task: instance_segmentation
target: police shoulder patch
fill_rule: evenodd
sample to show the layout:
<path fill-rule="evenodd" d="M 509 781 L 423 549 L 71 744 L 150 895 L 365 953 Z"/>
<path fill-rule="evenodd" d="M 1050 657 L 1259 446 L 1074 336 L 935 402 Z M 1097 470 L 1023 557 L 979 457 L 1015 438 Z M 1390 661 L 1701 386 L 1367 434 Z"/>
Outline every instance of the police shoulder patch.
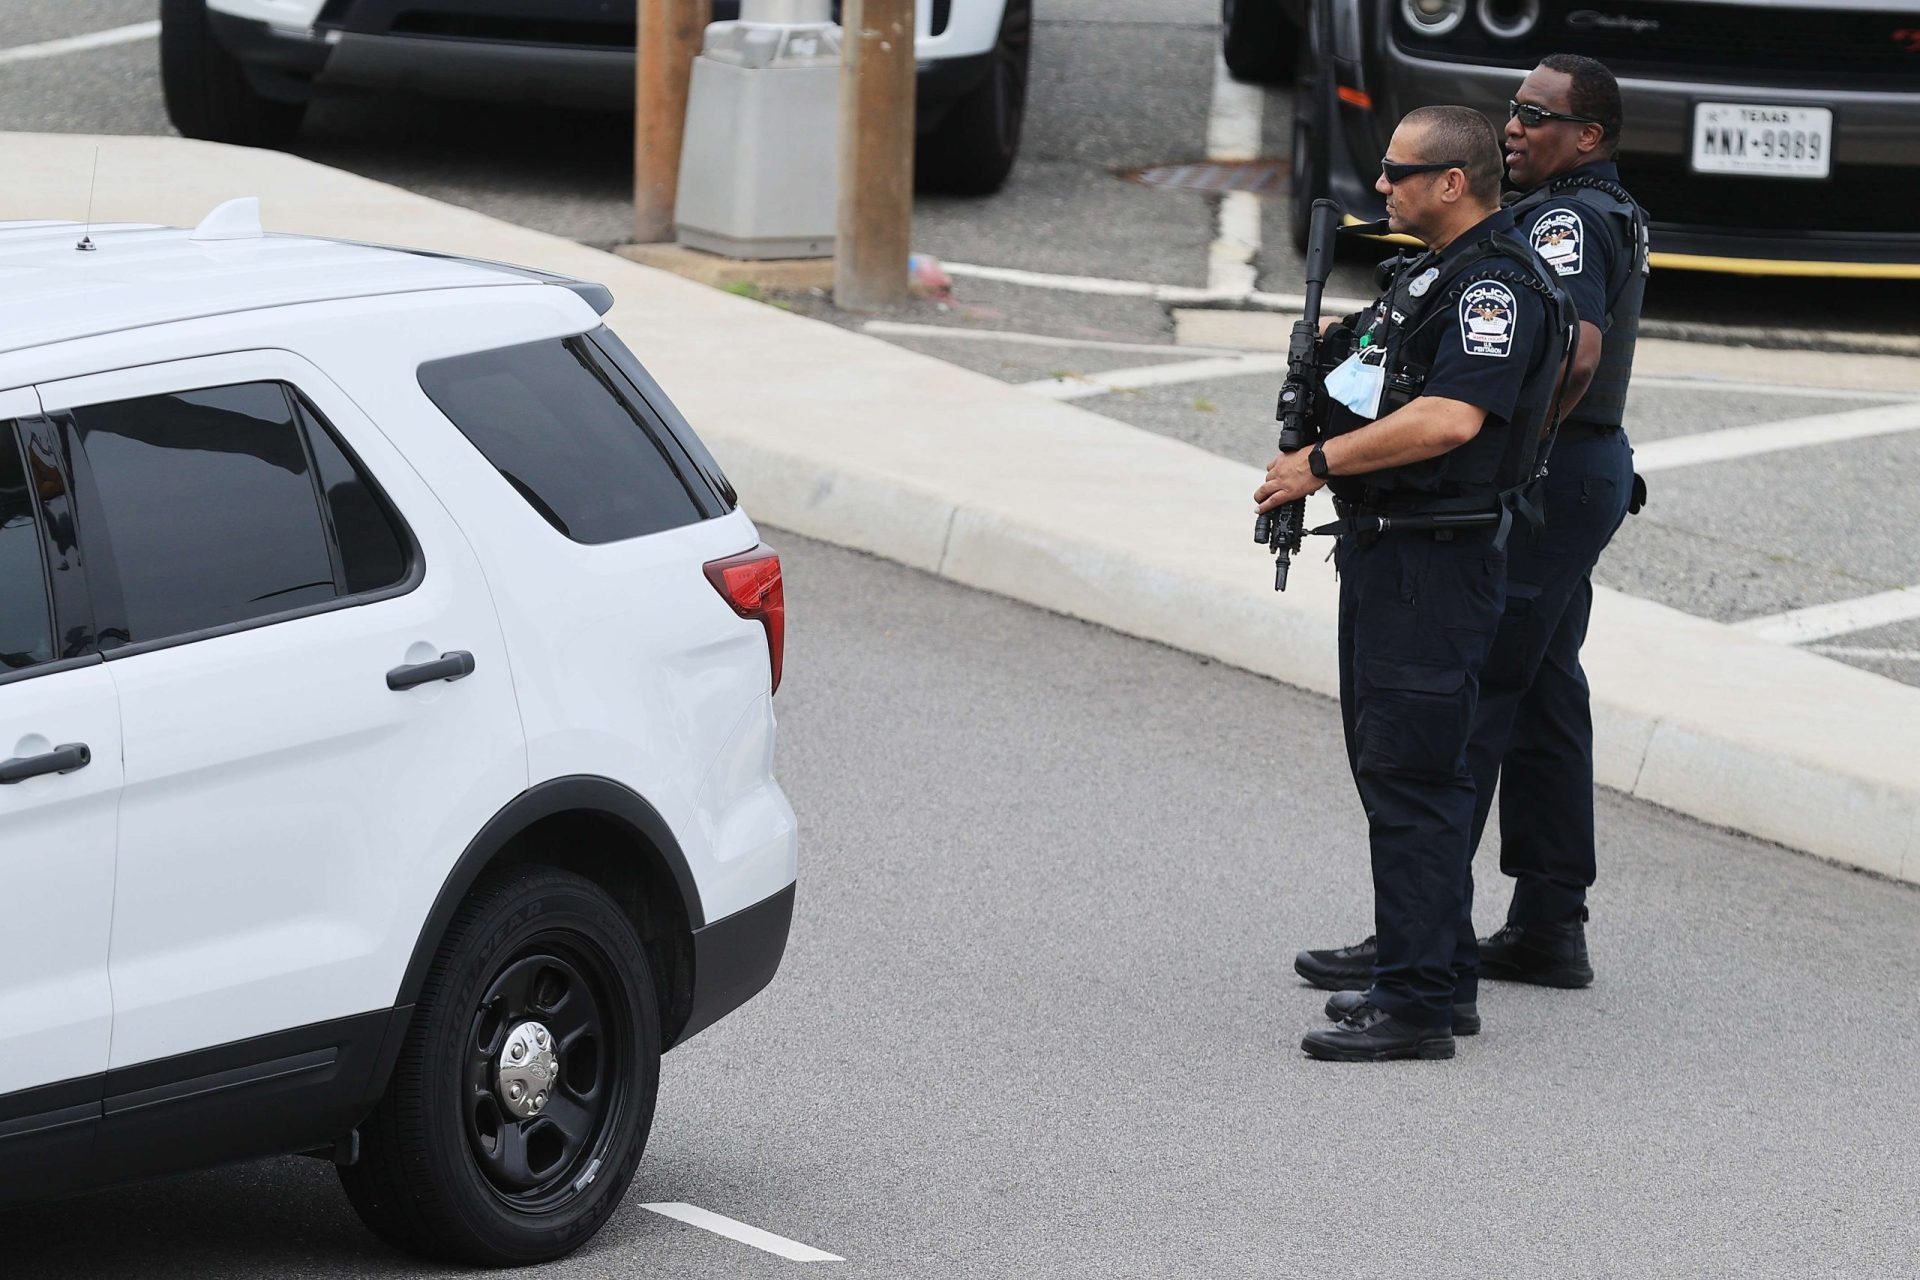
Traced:
<path fill-rule="evenodd" d="M 1459 309 L 1459 330 L 1465 353 L 1472 356 L 1503 358 L 1509 356 L 1513 349 L 1517 319 L 1516 297 L 1507 285 L 1497 280 L 1485 279 L 1470 285 L 1462 294 Z"/>
<path fill-rule="evenodd" d="M 1584 248 L 1584 228 L 1580 216 L 1570 208 L 1555 208 L 1544 213 L 1534 222 L 1530 235 L 1531 247 L 1560 277 L 1580 274 L 1583 268 Z"/>

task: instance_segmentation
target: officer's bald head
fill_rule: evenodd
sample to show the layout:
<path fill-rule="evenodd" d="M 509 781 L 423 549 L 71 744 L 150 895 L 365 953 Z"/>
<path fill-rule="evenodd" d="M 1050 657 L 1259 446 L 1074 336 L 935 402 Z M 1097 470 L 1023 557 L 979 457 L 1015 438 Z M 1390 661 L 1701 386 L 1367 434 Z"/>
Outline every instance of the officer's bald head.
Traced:
<path fill-rule="evenodd" d="M 1504 162 L 1499 138 L 1492 124 L 1479 112 L 1463 106 L 1428 106 L 1407 113 L 1400 125 L 1422 162 L 1448 162 L 1458 165 L 1466 175 L 1468 193 L 1477 205 L 1494 206 L 1498 204 Z"/>

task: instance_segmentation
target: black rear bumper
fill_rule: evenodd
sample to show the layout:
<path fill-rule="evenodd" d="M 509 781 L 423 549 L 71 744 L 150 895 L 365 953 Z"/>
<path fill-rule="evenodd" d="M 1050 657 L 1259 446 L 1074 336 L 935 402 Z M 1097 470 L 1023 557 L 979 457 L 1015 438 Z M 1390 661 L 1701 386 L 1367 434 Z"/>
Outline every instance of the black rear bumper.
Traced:
<path fill-rule="evenodd" d="M 335 0 L 312 29 L 296 30 L 213 12 L 207 15 L 216 40 L 244 64 L 257 92 L 282 100 L 306 100 L 317 84 L 416 93 L 445 98 L 628 112 L 633 109 L 635 22 L 631 0 L 611 7 L 599 0 Z M 956 102 L 983 81 L 991 71 L 991 54 L 919 63 L 917 71 L 917 128 L 922 134 L 937 126 Z M 738 0 L 715 0 L 715 20 L 737 16 Z"/>
<path fill-rule="evenodd" d="M 693 931 L 694 977 L 689 1017 L 673 1043 L 680 1044 L 732 1012 L 766 987 L 775 976 L 787 946 L 797 888 L 791 885 L 756 904 Z"/>

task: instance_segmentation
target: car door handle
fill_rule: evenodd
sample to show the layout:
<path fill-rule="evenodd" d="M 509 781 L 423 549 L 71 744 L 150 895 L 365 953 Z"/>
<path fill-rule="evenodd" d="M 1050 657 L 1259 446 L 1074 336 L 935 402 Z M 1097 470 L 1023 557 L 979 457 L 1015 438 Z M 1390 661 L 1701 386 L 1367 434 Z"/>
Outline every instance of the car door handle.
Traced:
<path fill-rule="evenodd" d="M 472 673 L 476 666 L 474 656 L 469 651 L 451 651 L 432 661 L 396 667 L 386 674 L 386 683 L 390 690 L 399 691 L 429 682 L 458 680 Z"/>
<path fill-rule="evenodd" d="M 69 773 L 87 766 L 91 761 L 90 747 L 83 743 L 61 745 L 49 752 L 34 756 L 13 758 L 0 763 L 0 785 L 13 784 L 37 776 Z"/>

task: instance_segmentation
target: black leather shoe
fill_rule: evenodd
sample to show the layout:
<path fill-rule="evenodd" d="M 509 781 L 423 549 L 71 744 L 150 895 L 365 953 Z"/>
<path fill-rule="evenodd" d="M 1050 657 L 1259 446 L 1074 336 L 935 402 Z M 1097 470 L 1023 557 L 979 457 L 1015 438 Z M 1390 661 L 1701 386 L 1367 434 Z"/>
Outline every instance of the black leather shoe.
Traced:
<path fill-rule="evenodd" d="M 1480 977 L 1567 989 L 1588 987 L 1595 979 L 1585 942 L 1581 918 L 1557 924 L 1525 926 L 1509 923 L 1493 935 L 1478 941 Z"/>
<path fill-rule="evenodd" d="M 1329 1020 L 1336 1022 L 1345 1021 L 1365 1000 L 1364 992 L 1342 991 L 1331 996 L 1325 1004 L 1325 1013 Z M 1452 1031 L 1455 1036 L 1478 1035 L 1481 1029 L 1481 1019 L 1475 1003 L 1460 1003 L 1452 1005 Z"/>
<path fill-rule="evenodd" d="M 1342 948 L 1318 950 L 1302 950 L 1297 954 L 1294 962 L 1297 973 L 1313 986 L 1330 991 L 1365 991 L 1372 986 L 1374 964 L 1377 957 L 1376 938 L 1371 935 L 1361 943 Z"/>
<path fill-rule="evenodd" d="M 1363 1001 L 1345 1020 L 1333 1026 L 1309 1032 L 1300 1043 L 1303 1051 L 1316 1059 L 1332 1061 L 1379 1061 L 1401 1059 L 1449 1059 L 1455 1056 L 1455 1036 L 1446 1028 L 1419 1027 L 1395 1018 Z"/>

